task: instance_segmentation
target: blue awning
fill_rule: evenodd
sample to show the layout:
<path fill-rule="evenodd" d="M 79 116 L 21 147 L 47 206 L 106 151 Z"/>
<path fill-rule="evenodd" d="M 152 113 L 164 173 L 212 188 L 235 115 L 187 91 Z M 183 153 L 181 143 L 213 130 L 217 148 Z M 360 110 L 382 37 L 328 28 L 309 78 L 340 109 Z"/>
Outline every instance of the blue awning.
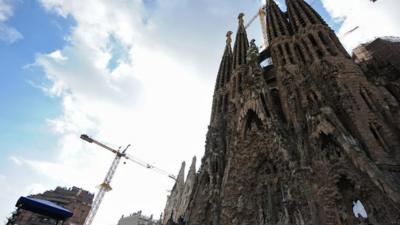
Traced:
<path fill-rule="evenodd" d="M 45 200 L 28 197 L 20 197 L 18 201 L 17 202 L 16 207 L 49 217 L 58 220 L 64 220 L 73 216 L 73 213 L 70 211 L 52 202 Z"/>

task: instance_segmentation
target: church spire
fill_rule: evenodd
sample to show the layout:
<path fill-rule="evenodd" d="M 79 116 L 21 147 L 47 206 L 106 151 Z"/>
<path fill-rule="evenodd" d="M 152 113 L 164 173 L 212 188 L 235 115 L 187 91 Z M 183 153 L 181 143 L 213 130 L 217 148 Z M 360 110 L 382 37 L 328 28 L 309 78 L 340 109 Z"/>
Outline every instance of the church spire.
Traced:
<path fill-rule="evenodd" d="M 228 31 L 226 35 L 226 44 L 223 56 L 220 65 L 217 77 L 216 88 L 214 89 L 218 90 L 219 88 L 223 88 L 227 82 L 229 82 L 232 70 L 232 62 L 233 58 L 232 49 L 231 45 L 232 39 L 231 40 L 232 31 Z"/>
<path fill-rule="evenodd" d="M 231 40 L 232 31 L 228 31 L 226 35 L 226 44 L 225 48 L 224 53 L 221 60 L 219 69 L 216 82 L 214 93 L 214 97 L 213 101 L 212 112 L 211 120 L 213 121 L 216 114 L 227 110 L 228 104 L 228 95 L 221 95 L 221 92 L 225 92 L 223 91 L 230 79 L 232 72 L 233 64 L 232 66 L 233 59 L 233 55 L 231 46 L 232 38 Z"/>
<path fill-rule="evenodd" d="M 295 64 L 297 59 L 294 48 L 293 43 L 291 43 L 289 38 L 292 34 L 292 30 L 290 29 L 288 21 L 285 14 L 281 10 L 277 4 L 272 0 L 267 0 L 267 18 L 268 36 L 271 48 L 271 55 L 274 63 L 277 67 L 282 66 L 289 64 Z"/>
<path fill-rule="evenodd" d="M 274 0 L 268 0 L 267 3 L 267 13 L 268 11 L 267 17 L 267 21 L 269 41 L 277 37 L 283 36 L 290 35 L 290 31 L 288 22 L 284 14 L 275 2 Z"/>
<path fill-rule="evenodd" d="M 182 187 L 184 186 L 185 174 L 185 166 L 186 164 L 184 160 L 181 165 L 181 167 L 179 173 L 177 177 L 176 182 L 178 186 L 182 186 Z"/>
<path fill-rule="evenodd" d="M 196 156 L 194 156 L 192 160 L 192 161 L 188 174 L 188 178 L 191 174 L 195 174 L 196 172 Z"/>
<path fill-rule="evenodd" d="M 234 69 L 239 66 L 242 65 L 246 64 L 246 55 L 249 45 L 249 44 L 246 31 L 244 24 L 244 13 L 240 13 L 238 17 L 239 23 L 239 27 L 236 36 L 233 53 L 233 69 Z"/>
<path fill-rule="evenodd" d="M 286 4 L 288 9 L 288 14 L 290 18 L 293 30 L 297 31 L 303 27 L 304 27 L 315 24 L 321 24 L 326 25 L 326 23 L 318 13 L 313 9 L 303 0 L 286 0 Z"/>
<path fill-rule="evenodd" d="M 335 34 L 326 23 L 318 13 L 308 4 L 303 0 L 286 0 L 290 24 L 292 29 L 296 33 L 301 33 L 301 36 L 303 36 L 303 41 L 302 46 L 308 51 L 309 59 L 322 58 L 326 56 L 335 56 L 339 55 L 349 57 L 347 52 Z M 318 26 L 311 26 L 313 25 L 320 25 Z M 310 27 L 306 29 L 304 29 L 305 27 Z M 303 31 L 298 32 L 303 29 Z"/>

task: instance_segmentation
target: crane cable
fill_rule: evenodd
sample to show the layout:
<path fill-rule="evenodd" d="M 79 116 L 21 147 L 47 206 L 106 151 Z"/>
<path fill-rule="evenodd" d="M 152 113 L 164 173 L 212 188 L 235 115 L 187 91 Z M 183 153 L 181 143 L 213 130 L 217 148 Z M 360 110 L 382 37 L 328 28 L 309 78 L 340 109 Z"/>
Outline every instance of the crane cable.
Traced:
<path fill-rule="evenodd" d="M 176 180 L 176 177 L 173 175 L 164 170 L 146 162 L 133 156 L 128 154 L 124 154 L 123 157 L 139 165 L 148 169 L 151 169 L 160 174 L 165 175 L 175 180 Z"/>

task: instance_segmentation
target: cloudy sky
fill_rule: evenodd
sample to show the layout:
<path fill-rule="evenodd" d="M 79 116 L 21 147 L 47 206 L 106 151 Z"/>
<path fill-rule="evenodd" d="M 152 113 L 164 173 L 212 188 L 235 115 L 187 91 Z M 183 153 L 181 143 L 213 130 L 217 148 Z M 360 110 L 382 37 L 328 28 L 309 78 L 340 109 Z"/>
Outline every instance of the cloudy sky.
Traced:
<path fill-rule="evenodd" d="M 2 105 L 0 112 L 0 182 L 2 189 L 0 193 L 0 223 L 6 220 L 19 196 L 37 193 L 60 186 L 77 186 L 95 192 L 97 186 L 102 180 L 113 158 L 111 153 L 79 140 L 79 134 L 85 133 L 113 147 L 132 145 L 128 152 L 135 156 L 176 174 L 182 161 L 190 162 L 195 154 L 199 159 L 203 156 L 205 136 L 209 120 L 214 82 L 220 58 L 224 48 L 226 30 L 236 30 L 238 12 L 244 12 L 248 18 L 254 15 L 263 1 L 257 0 L 88 0 L 82 1 L 60 0 L 0 0 L 0 101 Z M 309 0 L 336 31 L 348 50 L 377 36 L 400 36 L 400 5 L 397 0 L 379 0 L 375 3 L 365 0 Z M 112 225 L 117 223 L 122 214 L 126 215 L 139 210 L 158 217 L 165 204 L 166 197 L 173 184 L 173 180 L 129 162 L 120 166 L 112 183 L 113 191 L 107 194 L 94 222 L 99 225 Z M 255 23 L 248 30 L 250 38 L 254 38 L 261 44 L 259 24 Z M 350 35 L 342 36 L 356 26 L 361 27 Z"/>

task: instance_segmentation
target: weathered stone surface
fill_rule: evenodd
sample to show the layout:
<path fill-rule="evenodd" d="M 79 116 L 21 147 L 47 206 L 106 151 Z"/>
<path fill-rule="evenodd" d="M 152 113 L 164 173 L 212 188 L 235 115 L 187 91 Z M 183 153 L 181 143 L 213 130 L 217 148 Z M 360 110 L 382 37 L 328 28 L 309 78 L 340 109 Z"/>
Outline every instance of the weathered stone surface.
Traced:
<path fill-rule="evenodd" d="M 181 168 L 179 172 L 177 177 L 176 182 L 171 191 L 171 193 L 167 198 L 167 202 L 165 207 L 164 214 L 163 224 L 166 224 L 171 217 L 173 221 L 177 221 L 177 214 L 176 212 L 179 206 L 181 201 L 181 197 L 184 190 L 185 185 L 184 178 L 185 180 L 184 174 L 185 176 L 185 162 L 182 162 Z"/>
<path fill-rule="evenodd" d="M 256 59 L 258 52 L 253 42 L 249 44 L 243 22 L 243 14 L 239 15 L 239 25 L 233 51 L 229 33 L 215 88 L 210 127 L 207 134 L 205 154 L 196 177 L 195 187 L 190 195 L 185 195 L 185 201 L 190 196 L 188 207 L 181 220 L 173 216 L 169 224 L 210 225 L 291 224 L 296 225 L 346 225 L 351 224 L 394 225 L 400 224 L 400 151 L 399 100 L 396 93 L 374 83 L 350 57 L 334 33 L 314 10 L 302 0 L 286 0 L 288 12 L 284 14 L 272 0 L 268 4 L 267 23 L 270 46 L 266 52 L 270 53 L 273 64 L 263 68 Z M 353 204 L 359 201 L 363 204 L 368 218 L 356 217 L 353 211 Z"/>
<path fill-rule="evenodd" d="M 164 211 L 164 215 L 163 224 L 169 223 L 182 220 L 186 220 L 187 217 L 186 214 L 189 204 L 195 185 L 197 181 L 196 172 L 196 157 L 193 157 L 192 161 L 186 180 L 184 180 L 185 161 L 183 162 L 176 182 L 167 200 L 166 206 Z"/>

